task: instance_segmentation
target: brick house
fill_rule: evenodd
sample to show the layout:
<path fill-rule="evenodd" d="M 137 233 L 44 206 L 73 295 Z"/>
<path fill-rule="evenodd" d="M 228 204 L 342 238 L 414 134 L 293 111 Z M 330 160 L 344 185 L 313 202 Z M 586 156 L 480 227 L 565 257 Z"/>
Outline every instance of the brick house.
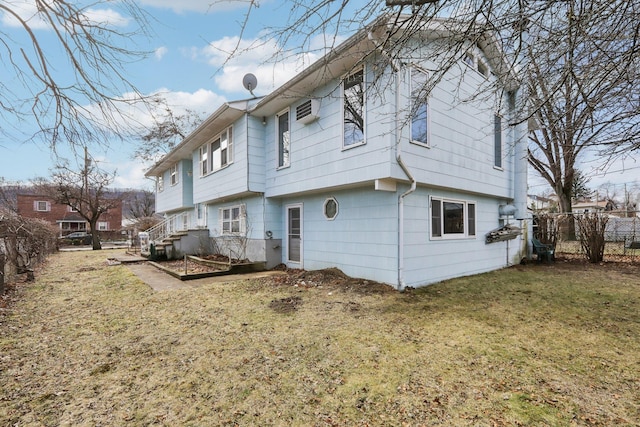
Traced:
<path fill-rule="evenodd" d="M 32 194 L 17 194 L 17 202 L 18 214 L 24 217 L 42 219 L 56 226 L 60 229 L 60 235 L 65 235 L 77 231 L 88 231 L 89 227 L 88 222 L 69 206 L 56 203 L 52 197 Z M 122 219 L 122 203 L 120 202 L 113 208 L 102 214 L 97 224 L 98 231 L 116 231 L 121 229 Z"/>

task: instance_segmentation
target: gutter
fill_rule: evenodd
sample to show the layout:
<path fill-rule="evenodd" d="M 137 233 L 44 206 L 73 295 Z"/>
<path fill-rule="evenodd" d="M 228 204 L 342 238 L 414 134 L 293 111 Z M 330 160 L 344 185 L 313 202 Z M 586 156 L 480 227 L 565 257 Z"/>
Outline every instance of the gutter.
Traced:
<path fill-rule="evenodd" d="M 398 60 L 393 58 L 387 53 L 371 31 L 368 34 L 369 41 L 372 41 L 378 51 L 390 60 L 389 61 L 395 73 L 395 127 L 394 131 L 395 135 L 395 147 L 396 161 L 410 182 L 410 188 L 398 197 L 398 273 L 397 290 L 402 291 L 406 288 L 404 277 L 404 199 L 415 191 L 417 186 L 416 180 L 402 159 L 401 144 L 400 113 L 400 74 L 403 64 Z"/>

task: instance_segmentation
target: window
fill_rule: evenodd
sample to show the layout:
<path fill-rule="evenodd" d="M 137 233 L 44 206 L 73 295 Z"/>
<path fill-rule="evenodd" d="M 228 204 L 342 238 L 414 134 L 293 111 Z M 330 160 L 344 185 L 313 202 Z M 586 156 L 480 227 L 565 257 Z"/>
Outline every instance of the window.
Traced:
<path fill-rule="evenodd" d="M 326 219 L 331 220 L 335 219 L 338 213 L 338 204 L 335 198 L 332 197 L 325 200 L 323 208 L 324 215 Z"/>
<path fill-rule="evenodd" d="M 428 113 L 428 104 L 427 95 L 424 88 L 427 82 L 427 74 L 423 71 L 417 68 L 410 69 L 411 77 L 410 83 L 411 99 L 411 112 L 412 116 L 411 123 L 411 142 L 427 145 L 429 144 L 428 132 L 429 128 L 428 123 L 429 118 Z"/>
<path fill-rule="evenodd" d="M 164 189 L 164 180 L 163 176 L 159 176 L 158 175 L 156 184 L 157 186 L 157 190 L 158 192 L 162 192 Z"/>
<path fill-rule="evenodd" d="M 364 143 L 364 116 L 365 108 L 364 104 L 365 100 L 364 95 L 364 72 L 362 69 L 346 77 L 343 81 L 343 145 L 345 148 Z"/>
<path fill-rule="evenodd" d="M 205 146 L 200 147 L 200 168 L 201 176 L 207 175 L 209 170 L 208 167 L 209 163 L 208 162 L 208 144 L 203 145 Z"/>
<path fill-rule="evenodd" d="M 220 220 L 220 226 L 223 235 L 234 234 L 244 234 L 246 229 L 245 222 L 245 209 L 243 205 L 239 205 L 226 208 L 220 208 L 219 212 Z"/>
<path fill-rule="evenodd" d="M 227 166 L 233 162 L 233 147 L 232 128 L 230 127 L 215 137 L 213 141 L 200 147 L 199 152 L 200 174 L 203 176 Z"/>
<path fill-rule="evenodd" d="M 277 116 L 277 131 L 278 153 L 278 168 L 290 166 L 290 140 L 289 117 L 289 111 L 286 111 Z"/>
<path fill-rule="evenodd" d="M 481 74 L 486 77 L 488 76 L 488 69 L 486 65 L 482 62 L 479 60 L 478 59 L 477 66 L 477 71 Z"/>
<path fill-rule="evenodd" d="M 464 54 L 463 61 L 463 62 L 472 67 L 474 66 L 475 61 L 474 57 L 471 53 L 467 52 Z"/>
<path fill-rule="evenodd" d="M 107 222 L 98 222 L 98 230 L 101 231 L 105 231 L 109 230 L 109 223 Z"/>
<path fill-rule="evenodd" d="M 40 212 L 48 212 L 52 209 L 51 208 L 50 202 L 46 201 L 35 201 L 34 204 L 34 210 Z"/>
<path fill-rule="evenodd" d="M 178 165 L 176 164 L 170 167 L 170 181 L 172 186 L 177 184 L 178 182 Z"/>
<path fill-rule="evenodd" d="M 502 168 L 502 120 L 501 116 L 496 114 L 494 117 L 494 166 L 497 168 Z"/>
<path fill-rule="evenodd" d="M 437 239 L 446 239 L 472 237 L 476 235 L 476 220 L 475 203 L 466 201 L 431 198 L 431 237 Z"/>
<path fill-rule="evenodd" d="M 70 212 L 78 212 L 78 209 L 75 207 L 71 206 L 67 206 L 67 211 Z"/>

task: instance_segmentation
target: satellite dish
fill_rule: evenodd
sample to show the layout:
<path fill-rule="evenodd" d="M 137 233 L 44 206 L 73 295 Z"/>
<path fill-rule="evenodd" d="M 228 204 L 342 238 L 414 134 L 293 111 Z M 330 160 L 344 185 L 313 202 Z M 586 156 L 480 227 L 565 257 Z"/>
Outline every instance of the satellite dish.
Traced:
<path fill-rule="evenodd" d="M 255 97 L 253 91 L 257 86 L 257 79 L 255 75 L 251 73 L 247 73 L 243 78 L 243 85 L 251 94 L 251 95 Z"/>

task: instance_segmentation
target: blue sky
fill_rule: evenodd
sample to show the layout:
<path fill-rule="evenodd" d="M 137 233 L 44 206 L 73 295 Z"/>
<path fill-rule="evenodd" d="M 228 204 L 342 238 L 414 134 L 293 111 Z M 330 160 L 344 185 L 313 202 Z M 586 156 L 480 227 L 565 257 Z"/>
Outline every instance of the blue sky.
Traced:
<path fill-rule="evenodd" d="M 267 62 L 280 47 L 272 43 L 242 54 L 225 64 L 227 53 L 238 44 L 242 47 L 251 46 L 267 27 L 282 24 L 281 16 L 289 10 L 282 1 L 260 1 L 260 8 L 252 10 L 250 25 L 239 38 L 248 2 L 238 1 L 184 0 L 144 0 L 139 3 L 151 17 L 152 38 L 140 40 L 136 49 L 151 52 L 145 58 L 126 67 L 128 77 L 142 94 L 162 93 L 172 104 L 177 112 L 188 109 L 211 113 L 227 100 L 246 98 L 250 96 L 242 85 L 242 77 L 250 71 L 258 77 L 257 94 L 266 94 L 293 76 L 298 69 L 316 59 L 315 55 L 297 55 L 275 66 Z M 0 176 L 9 181 L 27 181 L 33 178 L 49 176 L 54 163 L 49 147 L 41 143 L 23 142 L 21 136 L 0 134 Z M 118 170 L 114 187 L 152 188 L 151 182 L 143 177 L 144 171 L 149 165 L 132 158 L 133 151 L 140 141 L 133 139 L 125 142 L 111 141 L 107 150 L 90 147 L 91 154 L 106 170 Z M 119 15 L 105 3 L 98 8 L 116 22 L 119 18 L 125 28 L 128 17 Z M 10 35 L 18 31 L 5 16 L 0 15 L 1 30 Z M 25 16 L 29 14 L 29 7 L 24 0 L 12 0 L 13 4 L 24 3 Z M 35 25 L 36 31 L 42 34 L 52 30 Z M 70 154 L 61 146 L 62 156 L 70 158 Z M 143 123 L 149 120 L 138 116 Z"/>
<path fill-rule="evenodd" d="M 282 59 L 274 66 L 272 56 L 282 48 L 274 43 L 262 44 L 258 49 L 251 49 L 225 64 L 227 52 L 239 43 L 240 47 L 248 47 L 264 34 L 265 28 L 284 24 L 292 6 L 287 1 L 267 0 L 259 1 L 260 7 L 252 10 L 249 26 L 242 32 L 242 24 L 249 2 L 236 0 L 143 0 L 139 2 L 151 17 L 152 38 L 140 40 L 139 49 L 150 52 L 147 57 L 127 67 L 125 72 L 142 94 L 162 93 L 173 105 L 177 113 L 187 108 L 208 113 L 214 112 L 224 101 L 249 97 L 242 85 L 242 77 L 250 71 L 258 77 L 257 94 L 266 94 L 292 77 L 296 72 L 316 59 L 318 54 L 314 52 L 298 53 Z M 19 138 L 0 133 L 0 176 L 9 181 L 27 181 L 32 178 L 49 176 L 54 163 L 49 148 L 41 144 L 21 143 Z M 132 158 L 132 152 L 141 142 L 133 138 L 123 142 L 112 141 L 106 151 L 91 147 L 91 153 L 104 169 L 118 171 L 114 187 L 152 188 L 152 182 L 144 177 L 144 171 L 150 166 Z M 611 166 L 609 175 L 594 177 L 589 185 L 593 188 L 608 181 L 620 184 L 640 181 L 640 166 L 631 159 Z M 99 5 L 99 12 L 109 17 L 117 24 L 126 27 L 128 16 L 119 16 L 106 2 Z M 547 184 L 530 172 L 531 193 L 540 194 L 550 191 Z M 0 15 L 0 29 L 9 35 L 14 30 L 6 17 Z M 352 0 L 349 7 L 367 7 L 370 1 Z M 325 41 L 311 39 L 311 47 L 324 47 Z M 12 4 L 33 4 L 28 0 L 10 0 Z M 40 27 L 38 33 L 52 30 Z M 136 117 L 142 122 L 149 121 L 144 117 Z"/>

